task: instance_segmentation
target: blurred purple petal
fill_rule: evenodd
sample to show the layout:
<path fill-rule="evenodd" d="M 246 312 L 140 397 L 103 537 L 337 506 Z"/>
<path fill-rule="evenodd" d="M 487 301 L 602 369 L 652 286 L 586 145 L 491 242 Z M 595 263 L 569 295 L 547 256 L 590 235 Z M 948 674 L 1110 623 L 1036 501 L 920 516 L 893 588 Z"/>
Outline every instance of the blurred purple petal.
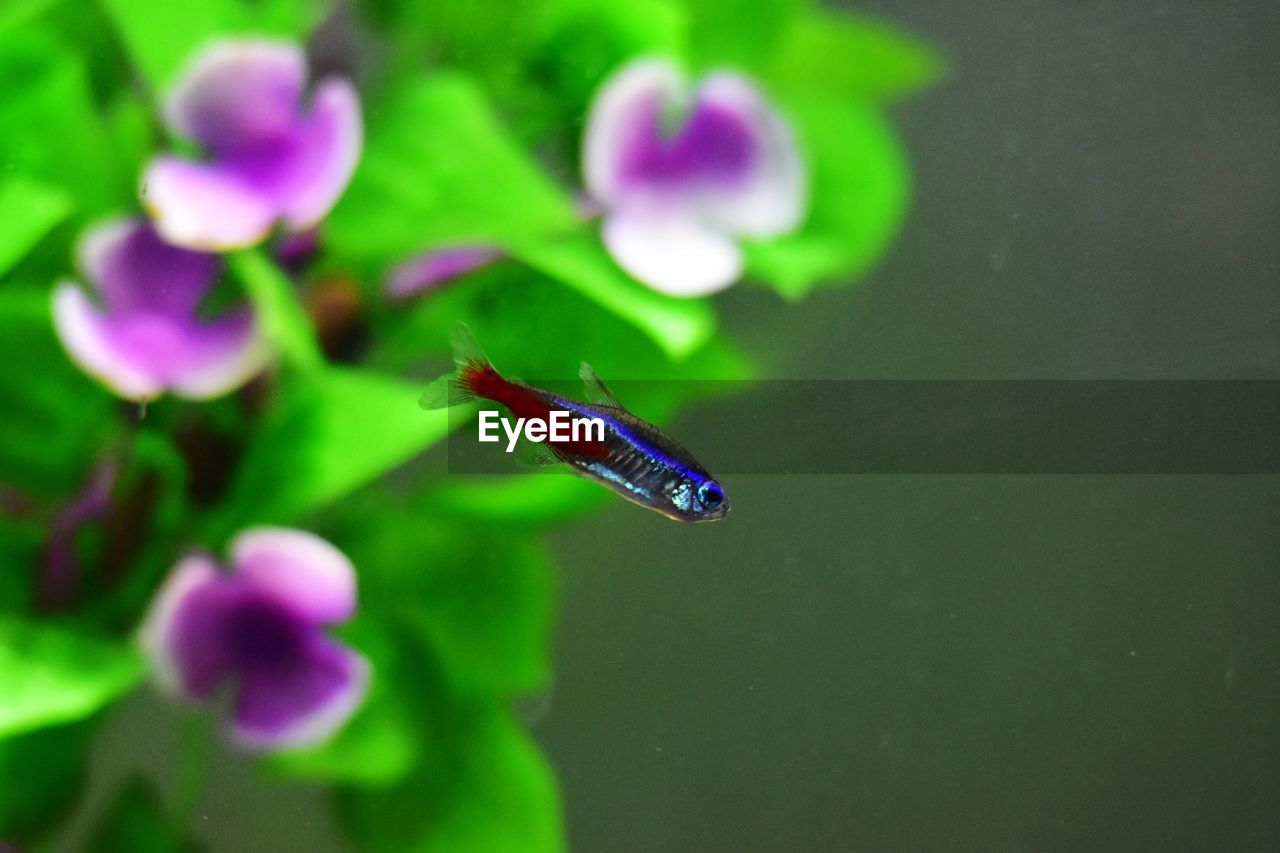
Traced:
<path fill-rule="evenodd" d="M 306 60 L 299 46 L 285 43 L 252 40 L 216 41 L 194 57 L 168 96 L 164 112 L 167 123 L 177 132 L 200 143 L 215 155 L 234 155 L 275 145 L 296 133 L 296 112 L 306 79 Z"/>
<path fill-rule="evenodd" d="M 163 384 L 152 365 L 141 363 L 116 345 L 116 334 L 111 322 L 88 298 L 77 284 L 64 281 L 55 288 L 53 299 L 53 319 L 59 338 L 73 360 L 86 372 L 106 385 L 117 395 L 130 400 L 146 400 L 158 396 L 163 390 Z"/>
<path fill-rule="evenodd" d="M 231 557 L 239 576 L 262 592 L 276 597 L 300 616 L 320 624 L 344 621 L 354 615 L 356 604 L 355 573 L 350 561 L 335 547 L 321 538 L 300 530 L 262 527 L 242 532 L 231 544 Z"/>
<path fill-rule="evenodd" d="M 161 685 L 176 695 L 197 699 L 210 699 L 223 684 L 233 686 L 231 734 L 240 745 L 256 749 L 277 749 L 308 745 L 328 736 L 348 719 L 367 693 L 371 668 L 362 656 L 323 635 L 325 624 L 354 615 L 354 572 L 348 560 L 330 544 L 304 531 L 263 527 L 240 534 L 232 544 L 233 572 L 221 574 L 209 558 L 196 556 L 181 561 L 154 602 L 141 636 Z"/>
<path fill-rule="evenodd" d="M 206 398 L 223 394 L 243 383 L 261 368 L 269 355 L 252 313 L 242 308 L 209 320 L 199 318 L 200 306 L 222 268 L 216 257 L 167 245 L 142 221 L 108 223 L 85 236 L 80 253 L 92 284 L 102 294 L 102 305 L 95 304 L 78 285 L 65 281 L 54 290 L 53 307 L 55 329 L 74 361 L 124 398 L 143 401 L 168 390 L 189 398 Z"/>
<path fill-rule="evenodd" d="M 660 109 L 661 105 L 678 96 L 681 90 L 681 78 L 675 67 L 668 62 L 660 60 L 639 60 L 616 72 L 604 85 L 593 103 L 586 128 L 583 148 L 584 172 L 587 189 L 602 205 L 609 206 L 619 200 L 622 177 L 621 160 L 636 138 L 646 138 L 651 135 L 654 110 Z"/>
<path fill-rule="evenodd" d="M 312 227 L 324 217 L 343 193 L 356 166 L 362 147 L 362 126 L 358 96 L 349 81 L 334 78 L 324 81 L 317 87 L 310 112 L 298 132 L 298 148 L 292 164 L 291 186 L 286 194 L 284 213 L 286 224 L 295 231 Z"/>
<path fill-rule="evenodd" d="M 276 749 L 301 747 L 324 740 L 345 723 L 364 698 L 369 683 L 370 667 L 363 657 L 321 636 L 311 634 L 304 637 L 301 645 L 293 650 L 297 656 L 292 661 L 274 660 L 278 668 L 256 667 L 245 672 L 235 704 L 232 731 L 236 740 L 246 747 L 256 749 Z"/>
<path fill-rule="evenodd" d="M 114 312 L 144 311 L 178 317 L 194 314 L 213 280 L 221 273 L 221 262 L 216 256 L 177 247 L 167 243 L 137 219 L 120 219 L 100 224 L 84 235 L 77 248 L 81 270 L 102 295 L 109 309 Z"/>
<path fill-rule="evenodd" d="M 604 243 L 621 266 L 638 279 L 664 292 L 686 295 L 705 294 L 729 285 L 742 273 L 741 255 L 730 238 L 776 236 L 799 225 L 806 203 L 806 180 L 803 164 L 788 125 L 747 79 L 724 71 L 707 76 L 693 91 L 687 90 L 676 68 L 663 60 L 641 60 L 622 69 L 604 85 L 590 113 L 584 144 L 584 173 L 588 189 L 605 210 Z"/>
<path fill-rule="evenodd" d="M 752 158 L 742 180 L 723 205 L 717 205 L 712 215 L 717 222 L 744 236 L 765 237 L 786 233 L 801 224 L 807 203 L 807 181 L 803 162 L 790 127 L 746 79 L 736 74 L 718 73 L 705 78 L 696 95 L 699 109 L 734 117 L 750 129 Z"/>
<path fill-rule="evenodd" d="M 740 277 L 743 266 L 742 252 L 734 241 L 723 232 L 679 212 L 664 211 L 649 213 L 625 210 L 606 217 L 602 230 L 604 244 L 619 265 L 635 278 L 664 293 L 684 297 L 701 296 L 726 288 Z"/>
<path fill-rule="evenodd" d="M 453 279 L 505 257 L 503 251 L 496 247 L 479 245 L 451 247 L 429 251 L 411 258 L 396 266 L 387 277 L 386 292 L 392 299 L 406 299 L 417 296 Z"/>
<path fill-rule="evenodd" d="M 208 399 L 220 396 L 243 385 L 261 370 L 270 356 L 270 352 L 253 316 L 245 309 L 215 321 L 191 327 L 181 346 L 182 357 L 173 362 L 167 374 L 167 382 L 176 395 L 190 399 Z"/>
<path fill-rule="evenodd" d="M 173 570 L 154 601 L 140 635 L 142 645 L 151 660 L 153 670 L 161 686 L 173 694 L 193 699 L 207 697 L 228 672 L 230 663 L 218 638 L 222 636 L 225 608 L 216 565 L 207 555 L 192 555 L 182 560 Z"/>
<path fill-rule="evenodd" d="M 203 251 L 224 251 L 255 244 L 267 236 L 278 213 L 272 199 L 262 191 L 251 186 L 238 174 L 223 166 L 197 163 L 166 155 L 154 159 L 145 170 L 142 186 L 143 203 L 154 220 L 156 230 L 173 244 Z"/>
<path fill-rule="evenodd" d="M 334 77 L 321 82 L 308 99 L 304 92 L 307 75 L 306 59 L 299 47 L 274 42 L 247 40 L 218 42 L 198 55 L 172 92 L 165 114 L 173 130 L 198 142 L 205 150 L 209 162 L 195 162 L 168 155 L 155 158 L 146 170 L 142 191 L 148 208 L 165 238 L 191 248 L 224 251 L 256 244 L 265 238 L 278 220 L 293 232 L 311 228 L 328 213 L 351 179 L 362 145 L 362 123 L 358 95 L 348 81 Z"/>

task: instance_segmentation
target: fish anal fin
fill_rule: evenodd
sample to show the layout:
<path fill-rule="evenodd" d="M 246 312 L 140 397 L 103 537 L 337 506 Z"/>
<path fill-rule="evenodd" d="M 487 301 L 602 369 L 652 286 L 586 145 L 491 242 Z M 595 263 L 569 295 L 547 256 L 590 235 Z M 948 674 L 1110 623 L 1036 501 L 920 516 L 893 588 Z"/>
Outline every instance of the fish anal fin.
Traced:
<path fill-rule="evenodd" d="M 541 442 L 535 442 L 522 437 L 518 441 L 515 453 L 517 463 L 526 468 L 545 468 L 561 461 L 548 444 Z"/>

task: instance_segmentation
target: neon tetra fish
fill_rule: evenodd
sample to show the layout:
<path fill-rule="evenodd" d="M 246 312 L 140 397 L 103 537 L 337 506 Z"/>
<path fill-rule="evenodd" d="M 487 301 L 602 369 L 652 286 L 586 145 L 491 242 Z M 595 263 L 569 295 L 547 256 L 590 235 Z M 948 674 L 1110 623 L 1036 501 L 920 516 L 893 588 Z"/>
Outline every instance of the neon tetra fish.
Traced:
<path fill-rule="evenodd" d="M 596 481 L 630 501 L 679 521 L 694 522 L 722 519 L 730 510 L 730 501 L 719 483 L 680 445 L 656 427 L 628 412 L 585 361 L 579 370 L 590 402 L 581 402 L 504 378 L 483 354 L 469 329 L 459 322 L 451 336 L 457 370 L 432 382 L 422 395 L 421 404 L 426 409 L 447 408 L 479 397 L 502 404 L 519 418 L 550 423 L 552 410 L 566 411 L 575 419 L 598 419 L 604 423 L 604 438 L 601 442 L 589 428 L 571 440 L 548 440 L 538 446 L 536 463 L 564 462 L 580 475 Z"/>

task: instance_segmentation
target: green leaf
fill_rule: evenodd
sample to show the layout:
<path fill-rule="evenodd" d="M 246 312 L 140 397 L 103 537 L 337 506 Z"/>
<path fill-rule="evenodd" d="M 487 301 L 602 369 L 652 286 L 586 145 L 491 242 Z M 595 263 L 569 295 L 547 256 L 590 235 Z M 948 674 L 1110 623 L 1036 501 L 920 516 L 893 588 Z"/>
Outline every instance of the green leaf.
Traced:
<path fill-rule="evenodd" d="M 795 299 L 806 294 L 816 283 L 843 283 L 867 271 L 890 246 L 905 217 L 911 192 L 907 158 L 886 118 L 873 106 L 818 94 L 794 97 L 788 104 L 811 164 L 811 204 L 807 220 L 800 230 L 782 238 L 748 247 L 748 271 L 772 284 L 786 297 Z"/>
<path fill-rule="evenodd" d="M 418 407 L 419 385 L 394 378 L 356 369 L 329 368 L 296 383 L 282 394 L 244 458 L 229 502 L 230 510 L 240 516 L 239 521 L 288 521 L 315 510 L 371 481 L 431 446 L 445 435 L 448 427 L 446 411 L 426 412 Z"/>
<path fill-rule="evenodd" d="M 288 363 L 303 372 L 315 372 L 323 367 L 325 359 L 316 337 L 312 323 L 297 296 L 294 286 L 274 264 L 259 250 L 248 250 L 229 255 L 230 266 L 245 287 L 256 310 L 258 320 L 267 339 L 276 345 Z"/>
<path fill-rule="evenodd" d="M 74 804 L 81 792 L 89 743 L 96 725 L 89 721 L 47 728 L 18 736 L 0 739 L 0 776 L 5 782 L 0 788 L 0 840 L 27 844 L 35 841 Z"/>
<path fill-rule="evenodd" d="M 553 595 L 552 571 L 544 552 L 526 533 L 514 533 L 503 525 L 440 517 L 415 504 L 395 503 L 379 492 L 340 513 L 341 534 L 336 536 L 361 572 L 362 608 L 382 623 L 394 623 L 429 650 L 440 671 L 440 681 L 457 694 L 509 696 L 524 694 L 543 688 L 549 677 Z"/>
<path fill-rule="evenodd" d="M 62 2 L 62 0 L 6 0 L 4 7 L 0 9 L 0 34 L 17 27 L 42 14 L 56 5 Z"/>
<path fill-rule="evenodd" d="M 680 4 L 671 0 L 632 0 L 622 3 L 611 0 L 558 0 L 549 4 L 535 27 L 536 36 L 528 61 L 528 71 L 534 85 L 554 94 L 542 107 L 554 111 L 560 133 L 570 126 L 576 132 L 587 110 L 592 95 L 607 76 L 629 60 L 644 56 L 663 56 L 678 59 L 684 55 L 688 34 L 688 17 Z"/>
<path fill-rule="evenodd" d="M 404 782 L 389 791 L 343 790 L 338 801 L 340 821 L 362 850 L 378 853 L 489 853 L 493 851 L 520 851 L 524 853 L 552 853 L 563 850 L 565 845 L 558 792 L 554 776 L 544 757 L 505 709 L 490 705 L 464 708 L 445 724 L 437 753 Z"/>
<path fill-rule="evenodd" d="M 933 50 L 924 43 L 889 24 L 832 10 L 797 16 L 783 34 L 766 77 L 775 87 L 800 93 L 825 92 L 844 97 L 885 101 L 901 98 L 933 83 L 943 74 L 944 66 Z"/>
<path fill-rule="evenodd" d="M 514 253 L 523 262 L 562 283 L 645 332 L 673 359 L 682 359 L 706 342 L 713 333 L 716 320 L 712 309 L 706 301 L 675 298 L 653 291 L 626 275 L 610 258 L 593 235 L 580 235 L 528 244 L 517 248 Z"/>
<path fill-rule="evenodd" d="M 155 790 L 138 776 L 125 784 L 93 833 L 86 849 L 91 853 L 177 853 L 185 848 L 181 834 L 167 815 Z"/>
<path fill-rule="evenodd" d="M 0 289 L 0 316 L 4 317 L 5 333 L 0 336 L 0 363 L 23 365 L 23 371 L 0 371 L 0 457 L 0 481 L 39 497 L 62 496 L 78 486 L 96 453 L 111 439 L 113 399 L 71 363 L 54 335 L 48 292 L 9 286 Z"/>
<path fill-rule="evenodd" d="M 456 681 L 468 689 L 504 695 L 527 693 L 544 687 L 549 678 L 552 590 L 551 567 L 543 554 L 526 541 L 500 538 L 497 532 L 474 527 L 478 542 L 421 552 L 425 557 L 412 587 L 418 602 L 411 622 L 444 663 Z"/>
<path fill-rule="evenodd" d="M 0 618 L 0 737 L 88 717 L 134 688 L 144 675 L 141 659 L 134 650 L 100 637 L 76 632 L 65 626 L 32 623 L 10 618 Z"/>
<path fill-rule="evenodd" d="M 50 187 L 64 189 L 82 212 L 98 213 L 121 202 L 111 160 L 111 149 L 104 136 L 81 58 L 44 26 L 31 25 L 0 34 L 0 90 L 6 94 L 0 101 L 0 161 L 10 173 L 21 173 Z"/>
<path fill-rule="evenodd" d="M 597 484 L 565 472 L 561 475 L 529 475 L 502 477 L 483 476 L 468 478 L 459 475 L 425 489 L 415 502 L 415 506 L 423 513 L 513 525 L 531 526 L 563 521 L 599 508 L 611 499 L 608 492 Z"/>
<path fill-rule="evenodd" d="M 809 0 L 753 0 L 748 10 L 740 0 L 686 0 L 691 26 L 689 45 L 694 59 L 701 68 L 728 66 L 755 71 L 777 51 L 780 34 L 786 32 L 792 19 L 810 4 Z M 824 57 L 822 65 L 830 58 Z"/>
<path fill-rule="evenodd" d="M 569 199 L 516 144 L 494 116 L 478 88 L 457 75 L 413 79 L 386 104 L 376 108 L 377 122 L 371 122 L 366 150 L 348 190 L 331 215 L 325 229 L 327 244 L 341 257 L 387 264 L 426 248 L 455 243 L 492 243 L 507 245 L 572 227 L 576 217 Z"/>
<path fill-rule="evenodd" d="M 300 40 L 319 19 L 325 4 L 317 0 L 267 0 L 257 3 L 246 0 L 193 0 L 175 3 L 158 3 L 153 0 L 100 0 L 121 36 L 135 65 L 154 90 L 159 91 L 170 85 L 185 63 L 201 48 L 213 39 L 225 37 L 271 37 Z"/>
<path fill-rule="evenodd" d="M 69 215 L 73 207 L 72 199 L 61 190 L 21 176 L 14 176 L 0 182 L 0 277 L 27 254 L 45 235 Z"/>
<path fill-rule="evenodd" d="M 0 614 L 12 614 L 24 612 L 30 605 L 32 581 L 39 552 L 46 535 L 45 526 L 35 519 L 5 519 L 0 525 L 0 568 L 0 604 Z"/>

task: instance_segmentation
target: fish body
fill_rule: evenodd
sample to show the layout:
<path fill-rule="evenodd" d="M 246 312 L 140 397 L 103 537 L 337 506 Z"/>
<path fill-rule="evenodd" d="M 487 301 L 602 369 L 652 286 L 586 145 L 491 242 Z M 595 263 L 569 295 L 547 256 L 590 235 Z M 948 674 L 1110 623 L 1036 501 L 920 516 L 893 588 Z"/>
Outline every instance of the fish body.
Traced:
<path fill-rule="evenodd" d="M 599 483 L 632 502 L 658 512 L 671 519 L 689 522 L 723 519 L 731 505 L 722 487 L 680 444 L 653 425 L 627 411 L 585 361 L 580 369 L 590 402 L 580 401 L 504 378 L 483 355 L 467 327 L 459 323 L 452 337 L 458 371 L 436 380 L 423 395 L 424 408 L 442 408 L 476 398 L 497 401 L 519 418 L 550 422 L 553 410 L 569 412 L 574 420 L 598 419 L 603 425 L 603 441 L 586 429 L 575 439 L 543 441 L 546 450 L 538 461 L 566 463 L 574 472 Z"/>

